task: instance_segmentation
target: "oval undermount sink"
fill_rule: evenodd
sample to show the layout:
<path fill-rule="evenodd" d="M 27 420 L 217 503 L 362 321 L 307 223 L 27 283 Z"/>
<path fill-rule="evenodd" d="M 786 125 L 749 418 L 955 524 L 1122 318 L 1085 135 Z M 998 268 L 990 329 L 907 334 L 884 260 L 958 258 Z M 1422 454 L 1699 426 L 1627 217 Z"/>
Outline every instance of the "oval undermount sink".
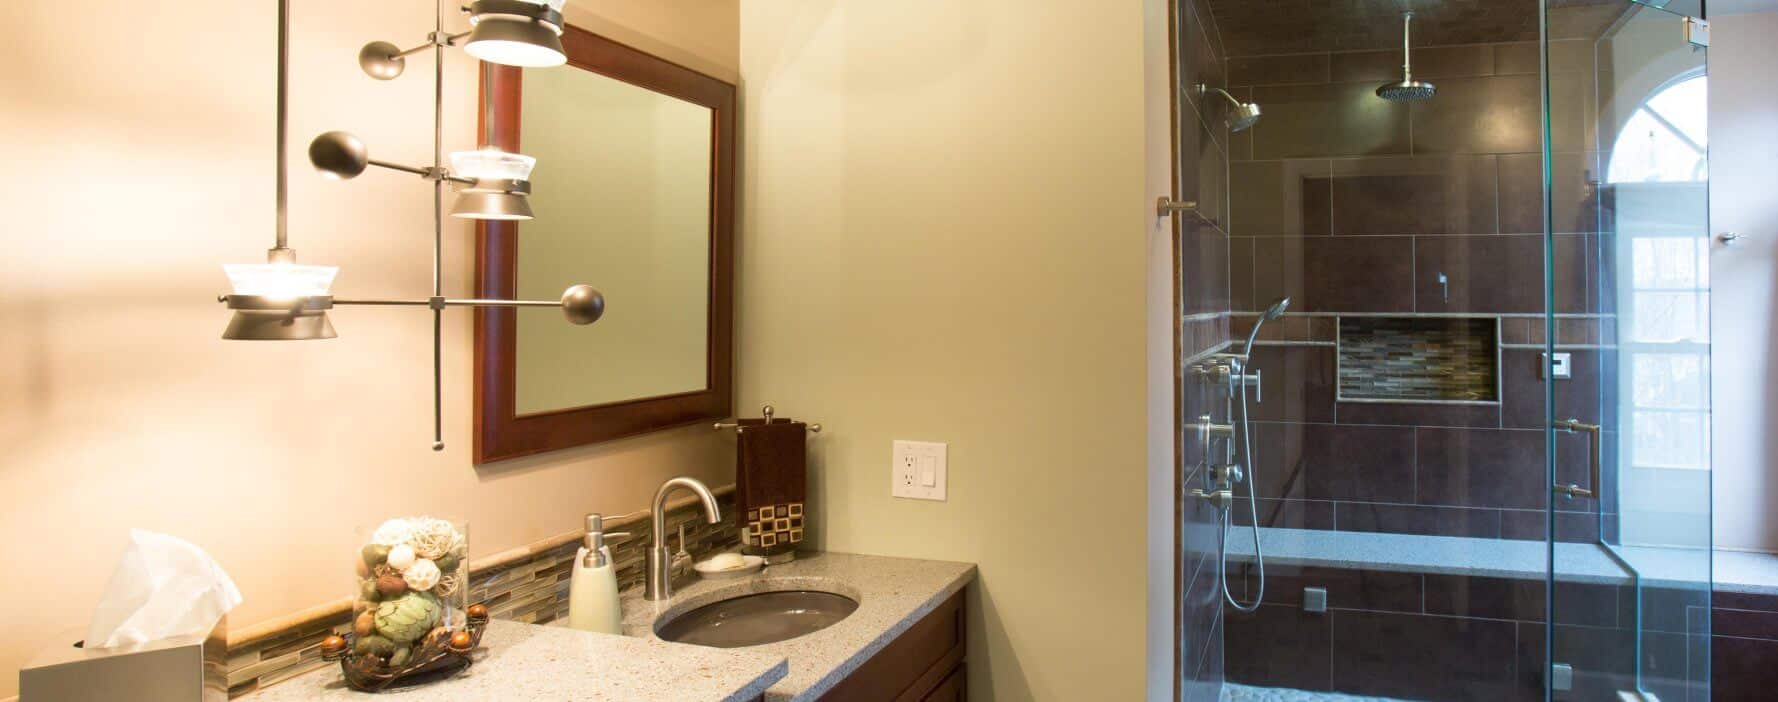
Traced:
<path fill-rule="evenodd" d="M 858 609 L 857 601 L 839 594 L 815 591 L 783 591 L 745 595 L 716 602 L 689 611 L 658 626 L 656 634 L 661 640 L 723 648 L 731 648 L 768 644 L 802 636 L 828 627 L 844 619 Z"/>

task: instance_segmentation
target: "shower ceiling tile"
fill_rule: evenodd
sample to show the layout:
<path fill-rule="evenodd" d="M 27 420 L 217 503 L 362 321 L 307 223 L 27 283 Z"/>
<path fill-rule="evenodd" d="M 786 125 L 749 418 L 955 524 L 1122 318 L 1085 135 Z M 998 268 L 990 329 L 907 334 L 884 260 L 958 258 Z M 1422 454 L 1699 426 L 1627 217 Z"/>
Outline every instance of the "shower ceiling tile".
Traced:
<path fill-rule="evenodd" d="M 1211 0 L 1204 4 L 1215 18 L 1229 56 L 1365 50 L 1393 50 L 1401 47 L 1401 11 L 1413 8 L 1415 46 L 1441 46 L 1538 40 L 1540 16 L 1536 0 L 1269 0 Z M 1549 0 L 1552 38 L 1591 38 L 1599 36 L 1629 5 L 1621 0 Z"/>

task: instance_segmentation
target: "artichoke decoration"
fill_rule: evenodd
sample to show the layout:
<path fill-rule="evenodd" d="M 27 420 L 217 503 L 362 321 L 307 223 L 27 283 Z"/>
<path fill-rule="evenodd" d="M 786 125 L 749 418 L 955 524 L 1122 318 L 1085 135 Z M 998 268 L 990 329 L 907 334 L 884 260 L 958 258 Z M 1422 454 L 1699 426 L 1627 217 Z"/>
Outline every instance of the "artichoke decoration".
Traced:
<path fill-rule="evenodd" d="M 443 613 L 442 606 L 431 593 L 420 591 L 410 591 L 406 594 L 378 603 L 374 619 L 377 634 L 395 643 L 403 644 L 415 641 L 432 629 L 439 621 Z"/>

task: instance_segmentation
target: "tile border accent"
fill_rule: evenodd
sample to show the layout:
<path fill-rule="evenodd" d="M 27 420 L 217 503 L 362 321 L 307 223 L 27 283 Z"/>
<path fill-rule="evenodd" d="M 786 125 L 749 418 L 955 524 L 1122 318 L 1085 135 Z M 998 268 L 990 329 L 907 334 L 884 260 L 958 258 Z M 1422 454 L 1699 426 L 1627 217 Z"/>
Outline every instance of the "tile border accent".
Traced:
<path fill-rule="evenodd" d="M 566 616 L 569 579 L 583 533 L 577 529 L 471 561 L 469 602 L 488 605 L 492 618 L 542 624 Z M 327 665 L 320 657 L 319 643 L 329 635 L 350 629 L 351 598 L 343 598 L 232 631 L 228 643 L 228 674 L 231 699 Z M 716 525 L 706 525 L 696 510 L 696 497 L 686 496 L 669 502 L 666 524 L 672 531 L 684 524 L 687 540 L 686 549 L 698 557 L 739 546 L 739 533 L 727 519 Z M 641 510 L 605 520 L 608 530 L 631 532 L 631 538 L 611 544 L 620 591 L 641 586 L 646 549 L 652 524 L 650 511 Z M 725 510 L 733 509 L 733 484 L 711 490 Z"/>

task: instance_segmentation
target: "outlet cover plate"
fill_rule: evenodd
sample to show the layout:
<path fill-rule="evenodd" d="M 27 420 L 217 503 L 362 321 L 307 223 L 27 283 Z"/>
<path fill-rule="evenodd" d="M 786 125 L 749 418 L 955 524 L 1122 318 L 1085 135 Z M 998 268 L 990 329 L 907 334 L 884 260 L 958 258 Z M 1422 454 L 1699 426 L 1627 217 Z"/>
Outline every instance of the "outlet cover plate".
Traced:
<path fill-rule="evenodd" d="M 896 440 L 893 444 L 892 471 L 892 496 L 904 498 L 941 501 L 947 501 L 947 462 L 948 444 L 942 443 Z"/>

